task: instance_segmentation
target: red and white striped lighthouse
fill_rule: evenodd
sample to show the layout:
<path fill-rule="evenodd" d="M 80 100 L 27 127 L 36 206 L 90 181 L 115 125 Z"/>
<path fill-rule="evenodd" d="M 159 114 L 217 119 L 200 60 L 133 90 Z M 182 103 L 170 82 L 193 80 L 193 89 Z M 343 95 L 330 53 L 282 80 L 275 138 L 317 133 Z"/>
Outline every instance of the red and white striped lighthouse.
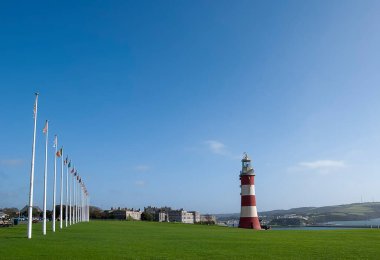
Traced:
<path fill-rule="evenodd" d="M 254 176 L 255 178 L 254 170 L 251 165 L 251 161 L 245 152 L 242 161 L 242 169 L 240 173 L 241 187 L 241 210 L 240 215 L 239 228 L 243 228 L 260 230 L 261 226 L 259 220 L 256 205 L 255 191 L 254 184 Z"/>

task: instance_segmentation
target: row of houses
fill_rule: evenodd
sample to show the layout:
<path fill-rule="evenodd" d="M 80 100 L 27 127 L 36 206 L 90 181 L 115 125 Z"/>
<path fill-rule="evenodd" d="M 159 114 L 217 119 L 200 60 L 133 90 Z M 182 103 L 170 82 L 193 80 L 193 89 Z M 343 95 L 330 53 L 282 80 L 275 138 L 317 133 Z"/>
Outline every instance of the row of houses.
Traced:
<path fill-rule="evenodd" d="M 304 216 L 295 214 L 287 214 L 283 215 L 277 216 L 274 218 L 279 219 L 297 219 L 308 220 L 309 218 L 308 216 Z"/>
<path fill-rule="evenodd" d="M 1 211 L 0 212 L 0 219 L 4 219 L 8 217 L 9 216 L 5 213 Z"/>
<path fill-rule="evenodd" d="M 112 209 L 108 212 L 113 214 L 116 219 L 126 219 L 141 220 L 144 213 L 147 215 L 148 214 L 152 217 L 154 221 L 161 222 L 175 222 L 192 224 L 205 222 L 206 223 L 212 223 L 210 222 L 216 223 L 216 219 L 215 216 L 207 214 L 202 216 L 198 211 L 187 211 L 182 208 L 177 210 L 175 210 L 169 207 L 153 207 L 149 206 L 144 208 L 144 211 L 132 209 L 124 208 Z"/>

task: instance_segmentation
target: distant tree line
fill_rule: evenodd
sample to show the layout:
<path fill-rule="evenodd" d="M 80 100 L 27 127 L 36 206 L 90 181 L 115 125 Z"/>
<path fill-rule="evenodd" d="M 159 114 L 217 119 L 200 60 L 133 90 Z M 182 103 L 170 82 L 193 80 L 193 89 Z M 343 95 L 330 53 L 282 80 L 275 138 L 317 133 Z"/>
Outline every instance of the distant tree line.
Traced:
<path fill-rule="evenodd" d="M 6 214 L 11 218 L 23 217 L 27 217 L 28 215 L 28 208 L 26 205 L 24 208 L 20 210 L 16 208 L 6 208 L 0 209 L 0 211 L 4 212 Z M 43 214 L 42 210 L 37 207 L 33 207 L 32 212 L 33 219 L 34 218 L 42 218 Z M 46 210 L 46 217 L 51 220 L 53 211 L 51 210 Z M 58 219 L 60 215 L 60 205 L 56 205 L 56 218 Z M 64 205 L 63 207 L 63 215 L 64 217 L 66 213 L 66 209 Z"/>
<path fill-rule="evenodd" d="M 115 219 L 118 217 L 115 215 L 115 211 L 113 211 L 103 210 L 97 207 L 90 207 L 90 218 L 93 219 Z M 151 214 L 147 212 L 143 212 L 141 216 L 141 220 L 146 221 L 154 221 L 154 216 Z M 132 220 L 132 218 L 131 217 L 126 220 Z"/>

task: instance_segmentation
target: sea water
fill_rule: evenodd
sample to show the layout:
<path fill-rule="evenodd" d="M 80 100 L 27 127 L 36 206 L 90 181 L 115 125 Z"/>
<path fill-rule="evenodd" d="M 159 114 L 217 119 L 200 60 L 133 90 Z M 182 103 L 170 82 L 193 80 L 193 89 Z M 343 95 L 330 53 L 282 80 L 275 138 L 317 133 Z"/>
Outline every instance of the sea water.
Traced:
<path fill-rule="evenodd" d="M 316 227 L 312 226 L 288 227 L 272 227 L 273 230 L 323 230 L 344 229 L 350 229 L 355 228 L 356 225 L 359 228 L 366 228 L 364 227 L 371 228 L 380 228 L 380 217 L 375 219 L 364 220 L 358 221 L 334 221 L 325 223 L 321 223 L 321 225 L 329 225 L 327 226 L 322 226 Z M 235 221 L 228 223 L 229 228 L 230 227 L 238 227 L 238 225 L 239 221 Z"/>
<path fill-rule="evenodd" d="M 329 230 L 346 229 L 351 229 L 353 228 L 343 227 L 313 227 L 306 226 L 302 227 L 274 227 L 270 229 L 275 230 Z"/>
<path fill-rule="evenodd" d="M 368 226 L 368 227 L 372 226 L 374 228 L 378 228 L 376 227 L 380 226 L 380 218 L 376 218 L 376 219 L 363 220 L 359 221 L 334 221 L 325 223 L 323 224 L 342 226 Z"/>

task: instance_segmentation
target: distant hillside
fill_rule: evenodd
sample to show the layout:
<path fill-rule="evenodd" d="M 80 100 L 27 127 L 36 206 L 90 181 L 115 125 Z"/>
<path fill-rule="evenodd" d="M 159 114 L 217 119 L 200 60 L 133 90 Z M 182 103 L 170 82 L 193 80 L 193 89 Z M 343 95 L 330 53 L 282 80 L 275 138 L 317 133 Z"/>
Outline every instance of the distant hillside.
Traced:
<path fill-rule="evenodd" d="M 221 221 L 234 220 L 239 220 L 240 213 L 227 213 L 223 214 L 214 214 L 216 217 L 217 221 Z"/>
<path fill-rule="evenodd" d="M 299 215 L 307 217 L 314 223 L 322 223 L 332 221 L 364 220 L 376 218 L 380 218 L 380 202 L 369 202 L 365 203 L 357 203 L 341 205 L 320 207 L 306 207 L 294 208 L 286 210 L 276 210 L 261 212 L 258 213 L 261 218 L 271 219 L 280 216 L 288 215 L 293 214 Z M 239 218 L 239 213 L 235 213 L 231 214 L 216 214 L 218 221 L 223 221 L 235 219 L 238 220 Z"/>

